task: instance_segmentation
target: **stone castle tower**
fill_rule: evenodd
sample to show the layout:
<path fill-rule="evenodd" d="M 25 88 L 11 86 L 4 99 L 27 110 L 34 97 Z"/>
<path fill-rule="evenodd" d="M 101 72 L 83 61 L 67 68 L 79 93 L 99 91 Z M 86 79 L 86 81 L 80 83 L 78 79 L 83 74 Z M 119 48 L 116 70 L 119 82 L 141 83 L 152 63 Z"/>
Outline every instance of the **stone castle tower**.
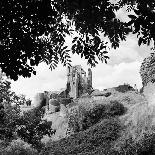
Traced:
<path fill-rule="evenodd" d="M 67 69 L 67 85 L 69 85 L 69 96 L 73 98 L 77 98 L 81 96 L 83 93 L 87 93 L 88 87 L 89 89 L 91 88 L 92 90 L 92 72 L 90 68 L 88 70 L 88 77 L 86 76 L 86 72 L 82 69 L 81 65 L 75 65 L 77 66 L 72 66 L 71 68 L 70 65 Z"/>

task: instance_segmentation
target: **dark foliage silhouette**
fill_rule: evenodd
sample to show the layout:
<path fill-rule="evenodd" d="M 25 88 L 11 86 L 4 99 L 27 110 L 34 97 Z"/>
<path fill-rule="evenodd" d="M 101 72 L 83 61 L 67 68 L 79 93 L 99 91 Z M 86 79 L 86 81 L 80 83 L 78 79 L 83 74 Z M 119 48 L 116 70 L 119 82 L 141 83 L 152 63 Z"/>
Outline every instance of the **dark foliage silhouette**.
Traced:
<path fill-rule="evenodd" d="M 41 142 L 41 140 L 45 134 L 50 136 L 56 132 L 51 127 L 51 122 L 43 121 L 42 118 L 45 112 L 45 109 L 35 109 L 35 108 L 26 112 L 21 113 L 21 109 L 20 106 L 21 104 L 25 104 L 31 100 L 25 100 L 24 96 L 18 96 L 13 92 L 11 91 L 10 86 L 11 83 L 9 81 L 5 80 L 2 78 L 0 82 L 0 87 L 1 91 L 0 92 L 0 142 L 1 140 L 7 142 L 8 142 L 19 137 L 26 142 L 30 144 L 38 150 L 40 150 L 43 145 Z"/>
<path fill-rule="evenodd" d="M 0 34 L 1 32 L 0 39 L 0 58 L 1 56 L 0 65 L 2 71 L 6 73 L 6 75 L 15 80 L 17 80 L 20 75 L 24 77 L 30 77 L 31 73 L 36 74 L 34 66 L 38 65 L 41 61 L 45 61 L 52 68 L 54 68 L 61 57 L 61 61 L 64 65 L 68 63 L 69 55 L 66 50 L 63 46 L 65 40 L 64 39 L 65 33 L 68 33 L 67 26 L 63 23 L 60 15 L 56 8 L 51 6 L 51 0 L 36 1 L 30 0 L 23 1 L 17 0 L 11 1 L 13 0 L 2 0 L 0 3 L 1 10 L 0 13 Z M 40 39 L 38 38 L 43 35 L 45 36 Z M 50 38 L 46 37 L 50 34 Z"/>
<path fill-rule="evenodd" d="M 85 58 L 91 66 L 95 66 L 100 61 L 107 63 L 108 56 L 106 55 L 109 48 L 118 48 L 121 40 L 126 40 L 126 37 L 130 32 L 137 35 L 139 45 L 144 44 L 150 45 L 151 41 L 154 41 L 155 37 L 155 22 L 154 1 L 150 0 L 146 1 L 142 0 L 120 0 L 118 3 L 114 4 L 106 0 L 84 0 L 86 1 L 78 0 L 70 1 L 72 0 L 53 0 L 55 1 L 47 0 L 27 0 L 23 1 L 19 0 L 1 0 L 0 3 L 1 10 L 0 11 L 0 58 L 0 66 L 3 72 L 12 79 L 17 80 L 19 76 L 29 77 L 33 74 L 36 74 L 34 66 L 38 65 L 42 61 L 46 62 L 50 67 L 53 70 L 60 61 L 65 66 L 70 64 L 71 60 L 69 52 L 70 50 L 65 44 L 65 37 L 68 35 L 73 36 L 74 32 L 79 34 L 73 38 L 71 49 L 72 53 L 76 53 Z M 127 4 L 127 10 L 133 10 L 135 14 L 129 15 L 130 21 L 125 23 L 116 18 L 115 12 Z M 110 41 L 104 41 L 102 36 L 107 37 Z M 107 44 L 111 42 L 111 45 Z"/>

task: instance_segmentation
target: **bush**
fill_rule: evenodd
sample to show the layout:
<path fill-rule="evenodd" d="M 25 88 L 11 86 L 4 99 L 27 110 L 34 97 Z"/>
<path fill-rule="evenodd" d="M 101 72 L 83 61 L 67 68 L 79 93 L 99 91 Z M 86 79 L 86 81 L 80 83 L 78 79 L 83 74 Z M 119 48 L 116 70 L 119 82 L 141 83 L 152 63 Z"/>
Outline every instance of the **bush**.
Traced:
<path fill-rule="evenodd" d="M 51 122 L 43 121 L 42 120 L 43 111 L 37 111 L 37 113 L 32 110 L 31 111 L 25 112 L 24 113 L 19 119 L 17 124 L 17 128 L 16 131 L 18 136 L 26 142 L 30 144 L 38 150 L 38 151 L 41 150 L 41 149 L 43 145 L 41 142 L 41 138 L 42 139 L 44 135 L 46 135 L 50 136 L 55 133 L 55 130 L 52 130 L 51 125 L 52 125 Z"/>
<path fill-rule="evenodd" d="M 80 104 L 77 106 L 71 108 L 68 114 L 68 123 L 69 127 L 74 133 L 85 130 L 97 123 L 103 119 L 113 117 L 122 115 L 126 112 L 126 108 L 120 103 L 117 101 L 110 101 L 110 103 L 108 104 L 96 103 L 94 100 L 93 103 L 85 105 L 86 104 Z"/>
<path fill-rule="evenodd" d="M 91 110 L 87 111 L 86 110 L 84 114 L 83 112 L 83 118 L 80 123 L 81 124 L 83 128 L 81 129 L 85 130 L 90 127 L 97 123 L 98 122 L 102 119 L 105 118 L 104 111 L 105 113 L 105 105 L 101 104 L 97 104 L 99 105 L 95 105 Z"/>
<path fill-rule="evenodd" d="M 115 154 L 119 154 L 132 155 L 130 154 L 139 155 L 151 155 L 155 154 L 155 134 L 153 133 L 149 133 L 145 132 L 147 133 L 143 133 L 143 138 L 140 138 L 138 141 L 136 140 L 132 137 L 121 137 L 125 139 L 120 141 L 123 143 L 119 144 L 120 146 L 119 145 L 119 150 L 117 149 L 113 149 L 113 152 L 115 152 Z"/>
<path fill-rule="evenodd" d="M 3 150 L 0 150 L 0 154 L 5 155 L 38 155 L 37 149 L 36 151 L 30 144 L 29 144 L 20 139 L 16 139 L 18 140 L 13 140 L 12 143 L 11 141 L 7 147 L 3 148 Z"/>
<path fill-rule="evenodd" d="M 79 115 L 78 117 L 79 113 L 79 107 L 77 106 L 73 106 L 75 107 L 70 108 L 69 112 L 67 113 L 68 121 L 68 126 L 71 130 L 72 129 L 73 132 L 79 132 L 80 131 L 79 120 Z"/>
<path fill-rule="evenodd" d="M 124 131 L 123 129 L 122 132 L 122 136 L 116 141 L 113 149 L 115 152 L 115 154 L 124 154 L 128 155 L 132 154 L 139 155 L 150 155 L 155 154 L 155 116 L 154 118 L 155 109 L 154 105 L 148 106 L 148 104 L 143 102 L 137 105 L 130 109 L 128 114 L 122 119 L 122 121 L 125 125 Z"/>
<path fill-rule="evenodd" d="M 4 116 L 0 124 L 0 138 L 1 140 L 10 141 L 18 137 L 19 137 L 26 142 L 30 144 L 32 144 L 32 146 L 39 150 L 42 148 L 43 144 L 42 145 L 41 140 L 45 134 L 50 136 L 55 133 L 54 132 L 51 127 L 52 124 L 46 121 L 42 121 L 42 117 L 44 112 L 44 109 L 39 111 L 36 109 L 30 110 L 32 111 L 24 112 L 21 116 L 19 106 L 17 105 L 13 106 L 11 106 L 5 109 L 4 112 Z"/>
<path fill-rule="evenodd" d="M 48 134 L 50 137 L 54 132 L 51 128 L 51 124 L 46 121 L 42 122 L 42 117 L 44 113 L 45 109 L 40 109 L 40 110 L 37 108 L 27 112 L 24 112 L 22 116 L 20 106 L 20 104 L 25 104 L 26 102 L 25 96 L 18 96 L 13 92 L 10 90 L 11 86 L 11 82 L 4 80 L 3 77 L 0 81 L 0 90 L 1 88 L 0 95 L 0 140 L 4 141 L 5 142 L 9 142 L 20 137 L 23 140 L 39 150 L 41 149 L 42 145 L 41 140 L 43 136 Z M 11 105 L 14 104 L 14 106 Z"/>
<path fill-rule="evenodd" d="M 107 97 L 111 96 L 111 92 L 108 92 L 103 95 L 106 97 Z"/>
<path fill-rule="evenodd" d="M 64 138 L 56 142 L 49 142 L 46 146 L 41 152 L 40 155 L 48 155 L 52 154 L 64 155 L 73 155 L 77 154 L 82 155 L 95 155 L 100 153 L 101 154 L 110 154 L 110 150 L 111 146 L 115 140 L 119 137 L 121 129 L 121 125 L 118 119 L 105 119 L 86 130 L 73 135 L 66 138 Z"/>
<path fill-rule="evenodd" d="M 8 108 L 3 109 L 3 117 L 1 117 L 0 126 L 0 139 L 3 140 L 13 140 L 11 139 L 15 138 L 15 134 L 16 128 L 17 123 L 20 117 L 20 107 L 17 105 L 13 105 L 15 106 L 6 107 Z"/>
<path fill-rule="evenodd" d="M 134 88 L 128 84 L 123 84 L 125 85 L 120 85 L 117 87 L 115 87 L 115 90 L 119 92 L 124 93 L 128 91 L 134 91 Z"/>
<path fill-rule="evenodd" d="M 109 110 L 108 114 L 111 116 L 119 116 L 124 114 L 127 110 L 124 106 L 124 105 L 119 102 L 115 100 L 114 101 L 110 101 Z"/>

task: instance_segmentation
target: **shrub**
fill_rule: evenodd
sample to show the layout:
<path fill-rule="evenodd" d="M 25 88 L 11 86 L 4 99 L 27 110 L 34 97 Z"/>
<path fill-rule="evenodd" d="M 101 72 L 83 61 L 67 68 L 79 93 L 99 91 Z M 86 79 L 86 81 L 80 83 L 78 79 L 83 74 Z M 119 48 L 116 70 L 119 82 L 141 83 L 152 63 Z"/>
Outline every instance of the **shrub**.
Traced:
<path fill-rule="evenodd" d="M 67 105 L 70 103 L 71 103 L 72 99 L 70 98 L 60 98 L 59 101 L 60 99 L 60 104 L 62 104 L 66 106 Z"/>
<path fill-rule="evenodd" d="M 68 114 L 68 123 L 69 127 L 74 133 L 85 130 L 93 125 L 97 123 L 103 119 L 111 117 L 113 117 L 122 115 L 126 112 L 126 108 L 122 105 L 124 104 L 118 103 L 120 102 L 113 100 L 115 101 L 110 101 L 110 103 L 108 104 L 98 103 L 94 101 L 92 101 L 92 103 L 86 105 L 81 103 L 77 106 L 71 108 Z"/>
<path fill-rule="evenodd" d="M 37 150 L 36 150 L 29 144 L 20 139 L 16 139 L 18 140 L 13 140 L 12 143 L 11 141 L 7 147 L 3 148 L 3 150 L 0 150 L 0 154 L 5 155 L 22 155 L 20 154 L 25 155 L 38 155 L 38 154 Z"/>
<path fill-rule="evenodd" d="M 50 136 L 55 133 L 54 132 L 51 127 L 51 123 L 50 123 L 46 121 L 42 121 L 42 117 L 44 112 L 44 109 L 39 111 L 36 109 L 26 112 L 24 112 L 21 116 L 19 106 L 17 105 L 13 106 L 11 106 L 5 109 L 4 112 L 4 116 L 1 121 L 0 124 L 0 138 L 1 140 L 10 141 L 18 137 L 19 137 L 26 142 L 30 144 L 37 149 L 40 150 L 43 145 L 42 145 L 41 140 L 45 134 Z"/>
<path fill-rule="evenodd" d="M 116 141 L 113 149 L 115 152 L 115 154 L 124 154 L 131 155 L 129 154 L 142 155 L 150 155 L 155 154 L 155 120 L 154 122 L 155 118 L 154 117 L 155 109 L 154 105 L 148 106 L 148 104 L 143 102 L 137 105 L 130 109 L 129 113 L 125 116 L 122 120 L 125 125 L 124 131 L 123 129 L 122 132 L 122 136 Z"/>
<path fill-rule="evenodd" d="M 93 108 L 88 111 L 84 111 L 83 114 L 82 120 L 80 122 L 81 126 L 82 124 L 82 129 L 84 130 L 100 121 L 102 119 L 106 117 L 105 115 L 106 105 L 100 104 L 96 104 Z"/>
<path fill-rule="evenodd" d="M 111 96 L 111 92 L 108 92 L 103 95 L 106 97 L 107 97 Z"/>
<path fill-rule="evenodd" d="M 84 127 L 81 129 L 85 129 L 84 130 L 100 121 L 103 119 L 107 118 L 112 117 L 123 115 L 126 111 L 126 108 L 122 105 L 124 104 L 119 103 L 118 101 L 114 100 L 115 101 L 110 101 L 110 104 L 95 104 L 90 110 L 86 111 L 83 112 L 83 117 L 81 121 L 80 120 L 80 124 Z"/>
<path fill-rule="evenodd" d="M 32 110 L 31 111 L 25 112 L 24 113 L 19 119 L 17 123 L 17 127 L 16 131 L 18 136 L 26 142 L 30 144 L 34 147 L 39 151 L 42 148 L 43 144 L 41 143 L 41 139 L 42 139 L 44 135 L 46 135 L 50 136 L 55 133 L 55 130 L 52 130 L 51 125 L 52 125 L 51 122 L 43 121 L 42 120 L 43 111 L 37 111 L 37 113 Z"/>
<path fill-rule="evenodd" d="M 110 150 L 111 146 L 115 140 L 119 137 L 121 129 L 121 125 L 119 120 L 117 119 L 105 119 L 86 130 L 62 139 L 56 142 L 49 142 L 46 146 L 41 152 L 40 155 L 48 155 L 52 154 L 65 155 L 74 155 L 76 154 L 87 155 L 85 154 L 94 155 L 101 153 L 100 154 L 110 154 Z"/>
<path fill-rule="evenodd" d="M 67 113 L 68 121 L 68 126 L 71 130 L 72 129 L 73 132 L 79 132 L 80 127 L 79 124 L 79 115 L 78 117 L 79 113 L 79 107 L 77 106 L 73 106 L 75 107 L 70 108 L 69 112 Z"/>
<path fill-rule="evenodd" d="M 114 101 L 110 101 L 109 110 L 108 114 L 112 116 L 119 116 L 124 114 L 127 110 L 124 106 L 124 105 L 119 102 L 115 100 Z"/>
<path fill-rule="evenodd" d="M 115 87 L 115 90 L 119 92 L 124 93 L 128 91 L 134 91 L 134 88 L 128 84 L 123 84 L 125 85 L 120 85 L 117 87 Z"/>
<path fill-rule="evenodd" d="M 136 140 L 132 137 L 121 137 L 124 138 L 123 143 L 119 144 L 120 146 L 119 150 L 115 151 L 117 150 L 113 149 L 116 155 L 117 154 L 121 154 L 132 155 L 130 154 L 139 155 L 151 155 L 155 154 L 155 134 L 153 133 L 149 133 L 145 132 L 144 134 L 143 132 L 143 138 L 140 138 L 138 141 Z"/>
<path fill-rule="evenodd" d="M 9 142 L 19 137 L 23 140 L 39 150 L 41 149 L 42 145 L 41 140 L 44 135 L 49 134 L 47 135 L 51 135 L 55 132 L 51 129 L 51 123 L 45 122 L 47 121 L 42 122 L 42 117 L 45 109 L 43 110 L 36 109 L 26 112 L 24 112 L 22 116 L 21 114 L 21 110 L 19 105 L 21 104 L 25 104 L 26 100 L 24 96 L 18 96 L 13 92 L 10 90 L 11 86 L 11 84 L 9 81 L 5 80 L 2 78 L 0 81 L 0 90 L 1 88 L 0 95 L 0 117 L 1 115 L 0 122 L 0 140 L 4 141 L 5 142 Z M 14 104 L 14 106 L 11 105 Z"/>
<path fill-rule="evenodd" d="M 0 139 L 3 140 L 11 140 L 16 137 L 14 137 L 15 135 L 16 125 L 20 117 L 20 107 L 17 105 L 13 105 L 15 106 L 6 107 L 8 108 L 3 109 L 3 117 L 1 117 L 0 126 Z"/>

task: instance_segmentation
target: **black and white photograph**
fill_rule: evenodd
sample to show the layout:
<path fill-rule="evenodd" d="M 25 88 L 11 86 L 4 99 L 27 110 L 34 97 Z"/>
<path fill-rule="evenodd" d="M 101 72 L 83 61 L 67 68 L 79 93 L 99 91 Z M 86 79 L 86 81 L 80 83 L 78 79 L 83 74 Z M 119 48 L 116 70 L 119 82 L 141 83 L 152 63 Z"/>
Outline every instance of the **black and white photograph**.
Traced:
<path fill-rule="evenodd" d="M 155 0 L 0 0 L 0 155 L 155 155 Z"/>

